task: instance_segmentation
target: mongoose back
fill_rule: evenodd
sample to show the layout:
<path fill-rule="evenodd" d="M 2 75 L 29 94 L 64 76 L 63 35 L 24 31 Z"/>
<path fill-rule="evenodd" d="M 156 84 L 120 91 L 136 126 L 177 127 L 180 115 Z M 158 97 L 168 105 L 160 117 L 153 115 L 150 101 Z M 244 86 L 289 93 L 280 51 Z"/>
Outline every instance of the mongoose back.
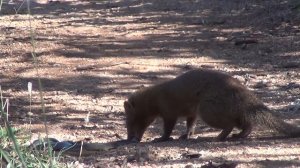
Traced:
<path fill-rule="evenodd" d="M 164 124 L 164 134 L 159 138 L 154 141 L 164 141 L 169 140 L 172 131 L 179 117 L 185 117 L 187 122 L 187 132 L 180 137 L 187 138 L 193 134 L 195 122 L 198 116 L 208 125 L 222 130 L 217 138 L 224 141 L 234 128 L 238 128 L 242 131 L 238 134 L 233 136 L 237 138 L 246 138 L 251 132 L 254 125 L 263 125 L 291 137 L 300 137 L 300 128 L 287 123 L 278 117 L 267 107 L 249 90 L 236 79 L 224 73 L 212 70 L 200 69 L 187 72 L 169 81 L 140 90 L 132 94 L 124 103 L 125 112 L 126 114 L 127 140 L 132 141 L 140 141 L 147 127 L 158 117 L 162 117 Z"/>

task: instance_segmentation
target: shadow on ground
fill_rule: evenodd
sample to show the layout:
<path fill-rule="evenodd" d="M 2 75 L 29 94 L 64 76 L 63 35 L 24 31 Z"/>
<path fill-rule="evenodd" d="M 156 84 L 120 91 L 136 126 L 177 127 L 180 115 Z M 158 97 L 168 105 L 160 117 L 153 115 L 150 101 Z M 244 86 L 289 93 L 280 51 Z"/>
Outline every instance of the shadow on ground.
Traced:
<path fill-rule="evenodd" d="M 87 102 L 83 106 L 94 107 L 90 119 L 97 129 L 117 130 L 124 127 L 122 122 L 115 122 L 124 119 L 123 108 L 109 101 L 105 105 L 100 103 L 107 96 L 114 97 L 114 100 L 122 101 L 134 90 L 145 85 L 161 82 L 196 67 L 183 64 L 177 65 L 171 63 L 170 67 L 174 70 L 149 71 L 143 72 L 139 70 L 127 68 L 112 69 L 115 65 L 130 65 L 132 60 L 143 60 L 142 64 L 147 65 L 147 60 L 172 61 L 181 58 L 188 58 L 192 59 L 201 57 L 218 61 L 224 61 L 224 67 L 236 67 L 237 71 L 230 71 L 232 75 L 242 76 L 261 73 L 268 74 L 286 73 L 288 78 L 299 78 L 300 60 L 300 47 L 299 26 L 300 22 L 299 5 L 296 1 L 288 1 L 280 2 L 276 0 L 266 1 L 238 1 L 200 0 L 188 1 L 182 0 L 174 2 L 166 0 L 123 0 L 121 1 L 101 1 L 65 2 L 55 1 L 48 3 L 31 2 L 31 12 L 34 18 L 43 21 L 49 31 L 51 36 L 41 28 L 37 28 L 36 41 L 42 44 L 54 44 L 60 46 L 37 51 L 37 57 L 46 60 L 56 56 L 67 60 L 86 61 L 89 63 L 72 66 L 72 64 L 57 64 L 54 60 L 48 61 L 41 61 L 42 68 L 49 68 L 49 71 L 60 69 L 67 69 L 70 74 L 52 77 L 45 75 L 41 77 L 45 94 L 46 110 L 51 124 L 65 123 L 63 128 L 69 130 L 85 130 L 90 128 L 71 125 L 75 123 L 83 123 L 83 118 L 73 117 L 65 117 L 69 114 L 85 115 L 89 112 L 84 107 L 79 109 L 72 107 L 77 103 Z M 18 75 L 24 72 L 33 70 L 31 53 L 16 49 L 12 54 L 8 51 L 0 50 L 0 61 L 8 66 L 1 66 L 0 83 L 6 97 L 11 98 L 14 121 L 23 122 L 16 119 L 29 111 L 29 98 L 22 93 L 27 92 L 27 82 L 33 82 L 33 86 L 38 86 L 37 77 L 29 77 Z M 267 103 L 272 102 L 280 103 L 285 96 L 287 103 L 299 99 L 299 91 L 300 87 L 298 83 L 288 83 L 275 88 L 261 87 L 256 89 L 257 94 Z M 11 26 L 0 28 L 3 33 L 5 41 L 0 41 L 0 45 L 29 44 L 31 39 L 29 35 L 20 35 L 24 30 L 12 24 Z M 26 1 L 13 1 L 9 4 L 5 1 L 0 12 L 2 17 L 13 15 L 17 12 L 21 15 L 26 14 L 26 4 L 20 7 L 21 3 Z M 300 166 L 298 161 L 275 161 L 267 160 L 257 163 L 263 166 L 278 165 L 287 166 Z M 75 34 L 72 30 L 83 26 L 104 29 L 105 34 L 95 32 Z M 38 119 L 42 119 L 40 101 L 37 97 L 32 103 L 34 107 L 32 110 Z M 93 62 L 104 59 L 113 59 L 116 58 L 125 58 L 123 62 L 112 62 L 99 65 Z M 182 122 L 178 127 L 179 130 L 186 130 Z M 150 133 L 156 135 L 157 129 L 149 129 Z M 15 58 L 21 58 L 9 62 L 8 57 Z M 280 111 L 287 111 L 286 107 L 276 109 Z M 27 66 L 17 67 L 22 63 L 27 63 Z M 219 147 L 218 145 L 212 145 L 204 148 Z M 289 76 L 290 72 L 295 72 L 294 76 Z M 241 72 L 239 68 L 249 69 Z M 7 71 L 6 67 L 11 67 L 11 71 Z M 107 72 L 116 76 L 107 76 Z M 288 118 L 292 115 L 285 115 L 284 118 Z M 56 30 L 65 31 L 60 34 Z M 14 21 L 19 19 L 16 14 Z M 104 108 L 96 109 L 97 105 Z M 66 100 L 72 103 L 65 104 Z M 265 142 L 259 142 L 261 146 Z M 293 116 L 295 120 L 298 115 Z M 94 134 L 91 130 L 90 134 Z"/>

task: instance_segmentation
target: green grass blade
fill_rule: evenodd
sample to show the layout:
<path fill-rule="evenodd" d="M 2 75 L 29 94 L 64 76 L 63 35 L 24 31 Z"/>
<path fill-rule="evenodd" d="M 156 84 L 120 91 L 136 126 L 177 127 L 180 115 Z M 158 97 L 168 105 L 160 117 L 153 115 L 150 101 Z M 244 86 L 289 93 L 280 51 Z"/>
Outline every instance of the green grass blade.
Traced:
<path fill-rule="evenodd" d="M 7 131 L 9 137 L 12 141 L 16 152 L 19 157 L 22 164 L 22 166 L 26 168 L 27 167 L 23 156 L 21 152 L 15 136 L 14 137 L 13 131 L 9 123 L 10 122 L 8 122 L 5 120 Z"/>
<path fill-rule="evenodd" d="M 23 165 L 21 166 L 26 168 L 26 164 L 22 154 L 20 150 L 15 136 L 14 135 L 13 131 L 8 121 L 7 120 L 6 114 L 7 115 L 6 113 L 5 115 L 3 104 L 3 99 L 1 90 L 0 89 L 1 95 L 1 100 L 0 109 L 2 118 L 4 122 L 5 126 L 8 136 L 12 141 L 16 152 L 19 157 L 22 164 Z"/>
<path fill-rule="evenodd" d="M 46 114 L 45 109 L 45 105 L 43 97 L 43 89 L 41 80 L 38 69 L 38 63 L 35 52 L 36 47 L 35 42 L 34 35 L 35 35 L 31 25 L 31 17 L 29 17 L 28 22 L 29 20 L 30 28 L 30 35 L 31 39 L 30 42 L 32 47 L 32 51 L 31 53 L 33 60 L 34 67 L 36 71 L 38 82 L 39 91 L 41 103 L 43 115 L 44 120 L 44 124 L 46 135 L 46 139 L 47 139 L 49 144 L 50 144 L 50 142 L 48 136 L 48 130 Z M 52 159 L 52 155 L 51 151 L 52 151 L 51 147 L 52 146 L 48 145 L 48 154 L 49 156 L 50 168 L 54 167 L 53 166 Z M 27 0 L 27 7 L 28 15 L 31 16 L 30 4 L 30 0 Z"/>
<path fill-rule="evenodd" d="M 3 157 L 8 163 L 11 162 L 11 159 L 6 151 L 0 147 L 1 160 Z"/>

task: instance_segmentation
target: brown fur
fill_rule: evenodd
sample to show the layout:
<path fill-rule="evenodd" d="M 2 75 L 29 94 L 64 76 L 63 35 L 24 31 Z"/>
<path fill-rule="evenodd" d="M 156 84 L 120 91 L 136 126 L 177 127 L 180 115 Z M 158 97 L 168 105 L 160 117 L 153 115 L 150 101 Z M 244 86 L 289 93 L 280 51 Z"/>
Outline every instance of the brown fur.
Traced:
<path fill-rule="evenodd" d="M 168 140 L 175 124 L 179 117 L 185 117 L 187 120 L 187 130 L 186 134 L 182 135 L 182 138 L 187 138 L 193 134 L 195 121 L 198 116 L 208 125 L 215 128 L 221 129 L 222 131 L 217 138 L 222 141 L 230 134 L 233 128 L 241 129 L 240 133 L 234 136 L 238 138 L 245 138 L 251 133 L 253 126 L 257 124 L 267 126 L 281 133 L 291 136 L 296 137 L 300 136 L 300 128 L 286 123 L 282 120 L 274 115 L 259 99 L 236 79 L 226 74 L 211 70 L 192 70 L 172 80 L 150 87 L 138 91 L 131 95 L 128 100 L 124 102 L 124 106 L 126 115 L 126 123 L 128 136 L 128 140 L 140 141 L 147 127 L 158 117 L 162 117 L 164 124 L 164 134 L 155 141 L 164 141 Z"/>

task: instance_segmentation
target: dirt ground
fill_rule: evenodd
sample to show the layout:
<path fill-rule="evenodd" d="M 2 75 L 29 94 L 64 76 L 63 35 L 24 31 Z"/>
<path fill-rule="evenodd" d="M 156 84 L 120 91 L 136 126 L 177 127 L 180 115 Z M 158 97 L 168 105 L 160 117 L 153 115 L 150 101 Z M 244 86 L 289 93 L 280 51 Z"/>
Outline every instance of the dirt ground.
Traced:
<path fill-rule="evenodd" d="M 14 126 L 32 129 L 33 139 L 45 135 L 37 81 L 39 75 L 42 82 L 49 136 L 62 140 L 72 140 L 76 141 L 87 139 L 91 142 L 112 142 L 126 137 L 123 103 L 127 96 L 137 89 L 167 80 L 194 68 L 207 68 L 227 72 L 243 82 L 261 98 L 263 102 L 289 122 L 300 126 L 300 4 L 295 1 L 258 1 L 236 0 L 229 1 L 213 0 L 116 0 L 90 1 L 52 1 L 40 0 L 30 3 L 31 16 L 27 15 L 27 4 L 16 0 L 4 1 L 0 14 L 0 83 L 4 96 L 10 99 L 10 120 Z M 162 133 L 162 123 L 159 119 L 149 127 L 143 139 L 143 143 L 123 146 L 107 151 L 100 151 L 92 155 L 82 157 L 64 156 L 63 161 L 82 167 L 209 167 L 300 167 L 300 138 L 282 138 L 277 134 L 265 129 L 257 129 L 246 140 L 219 142 L 213 138 L 221 131 L 205 126 L 199 121 L 195 138 L 186 141 L 180 140 L 161 143 L 151 143 L 150 141 Z M 185 130 L 184 121 L 179 121 L 172 135 L 175 139 Z M 28 81 L 33 83 L 33 89 L 31 107 L 27 86 Z M 36 54 L 38 65 L 38 73 L 34 67 L 32 55 L 33 50 Z M 90 119 L 88 123 L 83 122 L 88 114 Z M 33 36 L 35 48 L 30 44 Z"/>

